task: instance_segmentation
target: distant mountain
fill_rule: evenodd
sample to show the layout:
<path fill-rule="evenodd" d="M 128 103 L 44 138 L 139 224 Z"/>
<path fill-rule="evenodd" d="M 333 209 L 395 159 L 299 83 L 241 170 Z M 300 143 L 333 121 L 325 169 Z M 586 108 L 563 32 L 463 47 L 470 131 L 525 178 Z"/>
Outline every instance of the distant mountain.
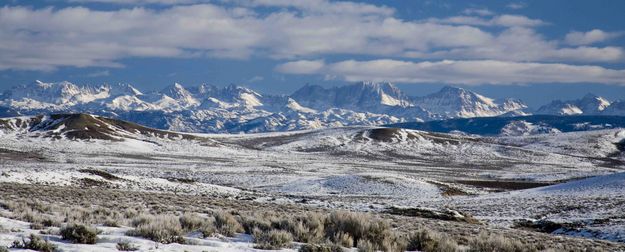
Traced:
<path fill-rule="evenodd" d="M 409 107 L 413 105 L 409 98 L 399 89 L 390 83 L 382 83 L 362 82 L 359 83 L 326 89 L 320 86 L 312 85 L 306 85 L 295 92 L 290 96 L 301 104 L 305 106 L 321 110 L 333 108 L 342 108 L 360 111 L 384 111 L 391 107 L 397 106 L 402 107 Z"/>
<path fill-rule="evenodd" d="M 610 106 L 609 106 L 602 111 L 602 114 L 607 115 L 618 115 L 625 116 L 625 101 L 619 100 L 611 103 Z"/>
<path fill-rule="evenodd" d="M 558 100 L 552 102 L 539 108 L 534 114 L 560 115 L 596 115 L 603 114 L 603 111 L 610 107 L 611 105 L 610 101 L 602 97 L 589 93 L 582 98 L 577 100 L 564 101 Z M 620 115 L 625 115 L 625 114 L 618 114 Z"/>
<path fill-rule="evenodd" d="M 432 113 L 440 115 L 441 118 L 456 118 L 479 117 L 499 116 L 514 111 L 520 111 L 527 108 L 527 105 L 518 100 L 510 99 L 505 99 L 502 104 L 497 103 L 492 99 L 470 91 L 460 88 L 447 86 L 435 93 L 415 99 L 414 103 L 419 106 Z"/>
<path fill-rule="evenodd" d="M 231 133 L 248 132 L 283 131 L 357 125 L 377 125 L 479 117 L 515 117 L 529 115 L 525 103 L 515 99 L 495 100 L 465 89 L 454 87 L 445 87 L 435 93 L 421 97 L 410 97 L 391 83 L 363 82 L 328 88 L 315 85 L 306 85 L 290 95 L 266 95 L 247 88 L 234 85 L 222 87 L 206 84 L 188 87 L 175 83 L 158 91 L 143 92 L 129 84 L 81 86 L 68 82 L 48 83 L 37 81 L 29 84 L 16 86 L 0 94 L 0 117 L 57 113 L 87 113 L 121 119 L 160 129 L 191 132 Z M 601 115 L 623 115 L 625 111 L 625 102 L 610 102 L 600 97 L 588 95 L 580 100 L 554 103 L 538 110 L 542 113 L 557 114 L 574 114 L 578 112 Z M 547 128 L 521 123 L 508 126 L 508 132 L 551 132 Z"/>
<path fill-rule="evenodd" d="M 532 116 L 508 117 L 493 117 L 471 118 L 463 118 L 423 122 L 410 122 L 386 125 L 386 126 L 445 133 L 449 133 L 472 134 L 490 136 L 500 135 L 511 136 L 530 135 L 550 133 L 581 131 L 620 128 L 625 128 L 625 116 L 588 116 L 584 115 L 568 116 L 546 115 L 530 115 Z"/>
<path fill-rule="evenodd" d="M 14 134 L 27 132 L 33 136 L 38 137 L 61 139 L 59 138 L 76 139 L 94 139 L 120 141 L 126 139 L 136 139 L 142 137 L 154 137 L 172 139 L 196 139 L 197 137 L 190 135 L 149 128 L 137 124 L 115 119 L 108 118 L 86 114 L 52 114 L 27 117 L 12 117 L 0 119 L 0 133 L 5 134 Z"/>

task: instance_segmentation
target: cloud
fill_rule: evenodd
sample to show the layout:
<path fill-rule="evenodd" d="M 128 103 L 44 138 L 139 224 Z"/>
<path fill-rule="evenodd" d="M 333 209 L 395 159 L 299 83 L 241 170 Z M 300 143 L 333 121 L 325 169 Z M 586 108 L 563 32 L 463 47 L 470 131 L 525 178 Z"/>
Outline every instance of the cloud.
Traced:
<path fill-rule="evenodd" d="M 428 53 L 410 52 L 406 53 L 406 57 L 423 58 L 452 59 L 489 59 L 505 61 L 526 61 L 575 62 L 614 62 L 625 58 L 625 53 L 621 47 L 591 47 L 587 46 L 577 47 L 559 47 L 559 41 L 547 41 L 533 29 L 522 27 L 513 27 L 504 30 L 495 37 L 479 45 L 468 47 L 460 47 L 447 50 L 432 51 Z"/>
<path fill-rule="evenodd" d="M 466 15 L 472 15 L 487 16 L 491 16 L 495 14 L 495 13 L 485 8 L 468 8 L 462 11 L 462 13 Z"/>
<path fill-rule="evenodd" d="M 574 31 L 569 33 L 565 36 L 565 42 L 570 45 L 588 45 L 608 40 L 622 35 L 622 33 L 616 33 L 605 32 L 598 29 L 594 29 L 589 31 L 585 32 Z"/>
<path fill-rule="evenodd" d="M 525 8 L 527 5 L 525 3 L 519 2 L 517 3 L 510 3 L 507 5 L 506 6 L 507 8 L 516 10 Z"/>
<path fill-rule="evenodd" d="M 493 26 L 516 27 L 527 27 L 538 26 L 546 24 L 544 21 L 537 19 L 532 19 L 525 16 L 517 15 L 512 15 L 507 14 L 503 15 L 500 15 L 487 19 L 481 17 L 469 16 L 455 16 L 441 19 L 437 18 L 428 19 L 433 22 L 448 24 L 458 24 L 480 26 Z"/>
<path fill-rule="evenodd" d="M 111 75 L 109 70 L 101 70 L 103 71 L 98 71 L 86 74 L 85 77 L 93 78 L 98 77 L 102 77 Z"/>
<path fill-rule="evenodd" d="M 336 76 L 347 81 L 388 81 L 406 83 L 441 83 L 474 85 L 487 84 L 505 85 L 516 84 L 543 83 L 597 83 L 621 85 L 625 85 L 625 70 L 619 70 L 609 69 L 597 66 L 560 64 L 554 63 L 529 63 L 491 60 L 480 60 L 458 61 L 450 60 L 417 62 L 385 59 L 362 61 L 350 60 L 315 66 L 316 71 L 307 71 L 306 74 L 317 74 L 329 76 Z M 292 62 L 288 62 L 275 68 L 284 73 L 292 73 L 281 70 L 288 69 Z"/>
<path fill-rule="evenodd" d="M 222 1 L 238 3 L 244 6 L 259 7 L 257 6 L 270 7 L 292 8 L 309 14 L 313 13 L 320 14 L 325 14 L 332 13 L 340 15 L 371 15 L 390 16 L 395 13 L 395 9 L 387 6 L 381 6 L 363 3 L 344 1 L 314 0 L 222 0 Z"/>
<path fill-rule="evenodd" d="M 264 80 L 264 77 L 260 76 L 255 76 L 251 78 L 247 81 L 250 83 L 256 82 Z"/>
<path fill-rule="evenodd" d="M 172 5 L 154 7 L 143 5 L 137 7 L 127 6 L 97 10 L 84 7 L 38 8 L 15 6 L 0 7 L 0 70 L 12 69 L 49 71 L 62 67 L 122 67 L 121 59 L 144 57 L 178 58 L 199 57 L 246 59 L 252 57 L 294 60 L 316 58 L 329 55 L 403 58 L 523 61 L 576 62 L 611 62 L 624 58 L 621 47 L 562 46 L 561 40 L 547 40 L 533 29 L 545 21 L 517 15 L 498 15 L 487 18 L 466 16 L 408 21 L 395 17 L 395 9 L 385 6 L 343 1 L 311 0 L 225 0 L 196 4 L 199 0 L 130 0 L 134 3 L 159 3 Z M 485 29 L 484 26 L 500 26 L 504 29 Z"/>
<path fill-rule="evenodd" d="M 203 3 L 207 3 L 211 0 L 68 0 L 68 2 L 72 3 L 107 3 L 111 4 L 130 5 L 148 5 L 152 4 L 165 5 L 175 5 L 186 4 Z"/>
<path fill-rule="evenodd" d="M 312 61 L 306 60 L 301 60 L 295 61 L 285 63 L 280 65 L 276 67 L 276 71 L 283 73 L 292 74 L 312 74 L 317 73 L 323 68 L 325 64 L 323 60 L 316 60 Z"/>

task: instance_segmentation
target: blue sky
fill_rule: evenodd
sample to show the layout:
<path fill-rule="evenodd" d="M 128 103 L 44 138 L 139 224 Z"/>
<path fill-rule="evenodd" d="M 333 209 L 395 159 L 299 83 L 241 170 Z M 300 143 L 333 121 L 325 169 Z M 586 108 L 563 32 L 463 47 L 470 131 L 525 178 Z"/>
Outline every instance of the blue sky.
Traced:
<path fill-rule="evenodd" d="M 402 1 L 250 0 L 44 0 L 40 1 L 6 1 L 0 11 L 0 90 L 39 79 L 48 82 L 66 80 L 80 84 L 128 82 L 143 90 L 157 90 L 176 81 L 188 86 L 204 83 L 219 85 L 236 84 L 247 86 L 266 93 L 290 93 L 307 83 L 329 86 L 364 80 L 392 81 L 412 95 L 422 95 L 435 91 L 444 85 L 462 86 L 495 98 L 517 97 L 536 107 L 553 99 L 576 98 L 590 92 L 612 99 L 625 99 L 625 14 L 625 1 Z"/>

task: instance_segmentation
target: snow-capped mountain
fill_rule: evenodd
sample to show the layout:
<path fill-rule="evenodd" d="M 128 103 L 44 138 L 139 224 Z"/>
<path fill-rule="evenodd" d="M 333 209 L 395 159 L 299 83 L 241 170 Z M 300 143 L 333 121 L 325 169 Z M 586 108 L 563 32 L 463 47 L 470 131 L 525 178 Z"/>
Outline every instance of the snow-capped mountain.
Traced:
<path fill-rule="evenodd" d="M 175 83 L 167 87 L 160 92 L 163 96 L 163 98 L 169 98 L 173 101 L 177 103 L 181 108 L 185 108 L 194 107 L 201 103 L 193 96 L 193 94 L 186 89 L 179 83 Z"/>
<path fill-rule="evenodd" d="M 413 105 L 409 97 L 391 83 L 382 83 L 362 82 L 354 84 L 336 87 L 328 89 L 315 85 L 306 85 L 291 95 L 292 98 L 298 101 L 302 105 L 313 108 L 323 110 L 331 108 L 341 108 L 350 109 L 358 111 L 383 111 L 391 107 L 399 106 L 400 107 L 409 107 Z"/>
<path fill-rule="evenodd" d="M 2 95 L 4 105 L 10 107 L 32 109 L 60 110 L 69 108 L 69 107 L 90 102 L 107 97 L 110 90 L 103 86 L 99 87 L 91 87 L 87 86 L 83 87 L 78 86 L 66 81 L 57 83 L 45 83 L 38 80 L 30 84 L 16 86 L 7 91 Z"/>
<path fill-rule="evenodd" d="M 555 128 L 545 125 L 539 124 L 537 125 L 533 123 L 522 120 L 517 121 L 512 121 L 506 124 L 500 131 L 499 135 L 506 136 L 523 136 L 541 134 L 547 134 L 560 133 L 561 131 Z"/>
<path fill-rule="evenodd" d="M 252 132 L 279 131 L 355 125 L 375 125 L 465 117 L 488 116 L 499 116 L 508 113 L 519 115 L 527 106 L 518 100 L 507 99 L 498 104 L 492 99 L 461 88 L 447 87 L 434 94 L 419 98 L 410 97 L 390 83 L 380 83 L 364 82 L 329 88 L 308 84 L 290 95 L 264 95 L 248 88 L 232 85 L 221 87 L 206 84 L 190 87 L 175 83 L 159 91 L 143 92 L 129 84 L 90 86 L 80 86 L 69 82 L 47 83 L 37 81 L 28 85 L 19 86 L 6 91 L 0 95 L 0 116 L 6 116 L 24 114 L 46 114 L 52 112 L 76 112 L 89 113 L 118 118 L 135 122 L 152 127 L 180 131 L 205 132 Z"/>
<path fill-rule="evenodd" d="M 580 99 L 576 100 L 565 101 L 557 100 L 550 103 L 539 108 L 536 112 L 536 114 L 563 115 L 577 115 L 581 114 L 590 115 L 596 115 L 603 114 L 604 110 L 605 110 L 611 106 L 611 102 L 602 97 L 589 93 Z M 611 114 L 614 115 L 618 115 L 620 114 Z M 625 115 L 624 113 L 620 115 Z"/>
<path fill-rule="evenodd" d="M 606 107 L 602 112 L 602 114 L 607 115 L 612 115 L 625 116 L 625 101 L 621 100 L 620 100 L 612 102 L 608 107 Z"/>
<path fill-rule="evenodd" d="M 528 108 L 525 104 L 518 100 L 512 99 L 506 99 L 500 104 L 493 99 L 481 95 L 461 88 L 446 86 L 438 92 L 419 98 L 415 99 L 415 104 L 432 113 L 437 114 L 443 118 L 448 118 L 485 117 L 498 116 L 513 111 L 518 111 Z"/>

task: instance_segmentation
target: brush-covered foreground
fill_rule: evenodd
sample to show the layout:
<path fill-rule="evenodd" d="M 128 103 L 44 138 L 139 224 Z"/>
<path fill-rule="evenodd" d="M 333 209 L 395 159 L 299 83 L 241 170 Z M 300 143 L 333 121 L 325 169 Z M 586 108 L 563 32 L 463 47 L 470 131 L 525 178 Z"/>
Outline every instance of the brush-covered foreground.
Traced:
<path fill-rule="evenodd" d="M 625 249 L 625 245 L 606 241 L 569 237 L 558 237 L 537 232 L 493 227 L 487 225 L 384 214 L 356 212 L 290 204 L 275 204 L 225 198 L 210 198 L 194 195 L 178 195 L 170 193 L 130 192 L 113 189 L 67 187 L 0 183 L 0 194 L 2 199 L 0 243 L 5 246 L 16 248 L 24 247 L 40 251 L 135 251 L 255 251 L 268 250 L 301 251 L 391 251 L 417 250 L 424 251 L 610 251 Z"/>
<path fill-rule="evenodd" d="M 285 246 L 306 251 L 335 251 L 335 245 L 363 250 L 410 247 L 410 236 L 422 229 L 404 223 L 420 223 L 437 232 L 419 235 L 423 237 L 453 236 L 453 240 L 435 245 L 437 251 L 457 244 L 462 250 L 481 243 L 471 240 L 484 229 L 503 235 L 512 241 L 486 235 L 484 239 L 507 244 L 519 240 L 537 248 L 573 249 L 591 247 L 596 243 L 606 248 L 620 245 L 596 240 L 564 238 L 554 235 L 568 235 L 625 243 L 625 131 L 621 129 L 515 137 L 484 137 L 434 133 L 394 128 L 359 127 L 306 131 L 244 135 L 189 134 L 156 130 L 116 120 L 89 115 L 55 115 L 0 119 L 0 182 L 9 193 L 3 199 L 8 203 L 34 198 L 43 192 L 68 190 L 68 196 L 82 198 L 74 203 L 90 205 L 108 192 L 124 199 L 141 195 L 158 195 L 166 200 L 148 201 L 136 211 L 149 211 L 144 222 L 128 217 L 111 216 L 95 221 L 53 218 L 47 219 L 43 212 L 24 212 L 17 216 L 10 215 L 1 223 L 13 223 L 10 219 L 24 220 L 20 230 L 32 230 L 53 226 L 65 229 L 78 243 L 61 240 L 61 230 L 53 229 L 52 244 L 77 250 L 92 248 L 82 240 L 91 241 L 90 231 L 96 226 L 97 245 L 108 232 L 121 239 L 110 243 L 109 249 L 154 248 L 176 250 L 200 248 L 186 241 L 224 245 L 233 250 L 274 248 Z M 377 242 L 372 238 L 339 230 L 329 235 L 326 228 L 332 212 L 368 212 L 389 222 L 390 228 L 375 231 L 398 233 L 396 237 Z M 323 215 L 324 233 L 315 237 L 303 237 L 300 233 L 312 234 L 302 219 L 295 227 L 276 225 L 273 219 L 258 218 L 258 226 L 246 227 L 248 215 L 232 214 L 232 210 L 260 214 L 281 208 L 310 209 Z M 17 235 L 26 237 L 20 244 L 29 243 L 29 231 L 14 232 L 1 241 L 9 247 Z M 132 200 L 124 200 L 117 209 L 133 209 Z M 65 200 L 40 198 L 43 202 L 56 203 Z M 323 237 L 323 244 L 306 242 Z M 83 198 L 85 192 L 95 193 L 93 198 Z M 195 214 L 206 220 L 194 223 Z M 31 189 L 16 194 L 20 186 Z M 250 208 L 242 208 L 241 202 L 248 202 Z M 152 211 L 153 206 L 167 210 Z M 107 198 L 114 204 L 117 198 Z M 298 214 L 288 218 L 302 217 Z"/>

